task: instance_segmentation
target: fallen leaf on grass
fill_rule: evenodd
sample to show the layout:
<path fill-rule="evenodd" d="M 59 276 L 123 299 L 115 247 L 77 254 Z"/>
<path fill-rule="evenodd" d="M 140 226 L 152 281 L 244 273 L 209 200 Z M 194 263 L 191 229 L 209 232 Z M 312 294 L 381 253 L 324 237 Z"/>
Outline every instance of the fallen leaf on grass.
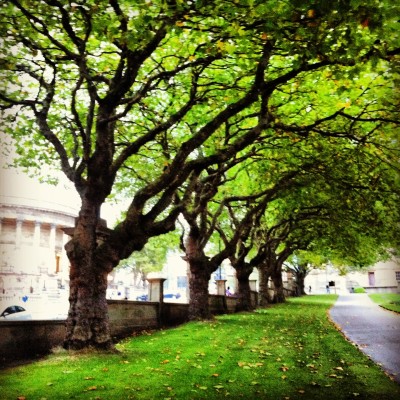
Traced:
<path fill-rule="evenodd" d="M 87 388 L 88 391 L 92 391 L 97 390 L 97 386 L 92 386 Z"/>
<path fill-rule="evenodd" d="M 343 376 L 334 374 L 330 374 L 329 377 L 337 379 L 343 379 Z"/>
<path fill-rule="evenodd" d="M 253 363 L 249 363 L 240 361 L 236 364 L 238 364 L 238 366 L 244 369 L 247 369 L 261 367 L 265 364 L 261 362 Z"/>

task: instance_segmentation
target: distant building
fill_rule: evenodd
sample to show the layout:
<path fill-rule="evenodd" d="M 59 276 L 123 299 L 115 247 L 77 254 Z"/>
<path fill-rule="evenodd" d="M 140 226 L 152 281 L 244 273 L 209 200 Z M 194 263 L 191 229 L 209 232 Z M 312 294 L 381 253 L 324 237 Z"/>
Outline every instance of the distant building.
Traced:
<path fill-rule="evenodd" d="M 356 287 L 362 287 L 369 293 L 380 293 L 387 292 L 400 293 L 400 259 L 394 259 L 384 262 L 380 262 L 371 267 L 366 272 L 353 272 L 347 275 L 348 279 L 347 284 L 347 288 Z"/>
<path fill-rule="evenodd" d="M 0 175 L 0 307 L 3 308 L 11 304 L 20 304 L 25 303 L 29 305 L 40 300 L 43 304 L 50 299 L 61 299 L 66 300 L 69 287 L 69 262 L 64 247 L 69 238 L 62 230 L 67 227 L 73 227 L 77 213 L 76 203 L 72 201 L 69 193 L 65 188 L 43 185 L 27 177 L 8 170 L 1 170 Z"/>
<path fill-rule="evenodd" d="M 357 288 L 361 287 L 365 289 L 367 293 L 400 293 L 400 260 L 395 258 L 385 262 L 379 262 L 367 269 L 356 272 L 350 272 L 342 277 L 337 270 L 330 266 L 325 269 L 316 269 L 311 271 L 306 278 L 305 283 L 306 292 L 311 286 L 311 293 L 326 293 L 328 285 L 330 293 L 348 293 L 352 291 L 352 288 Z"/>
<path fill-rule="evenodd" d="M 64 213 L 40 208 L 0 203 L 0 293 L 7 295 L 15 293 L 26 295 L 40 292 L 46 290 L 65 288 L 68 284 L 69 264 L 64 248 L 66 242 L 69 238 L 63 233 L 62 228 L 73 226 L 75 216 Z"/>

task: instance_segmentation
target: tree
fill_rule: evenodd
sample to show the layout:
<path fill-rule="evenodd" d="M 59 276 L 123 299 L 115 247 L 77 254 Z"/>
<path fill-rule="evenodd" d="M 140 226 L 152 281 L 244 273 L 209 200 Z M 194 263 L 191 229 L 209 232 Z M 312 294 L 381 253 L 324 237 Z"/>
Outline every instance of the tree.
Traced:
<path fill-rule="evenodd" d="M 184 207 L 182 213 L 188 227 L 188 232 L 180 247 L 185 251 L 185 259 L 188 263 L 190 268 L 190 277 L 189 282 L 190 292 L 189 319 L 202 319 L 211 317 L 208 305 L 208 286 L 211 275 L 221 264 L 224 259 L 228 258 L 233 254 L 238 243 L 243 240 L 258 214 L 263 211 L 267 202 L 276 195 L 282 182 L 278 182 L 275 187 L 269 188 L 251 195 L 238 195 L 221 193 L 217 196 L 219 186 L 234 179 L 225 176 L 229 169 L 237 164 L 238 160 L 234 160 L 226 166 L 221 166 L 216 170 L 208 170 L 206 175 L 202 177 L 196 174 L 192 174 L 192 181 L 183 199 Z M 217 240 L 223 246 L 215 250 L 213 256 L 207 256 L 207 247 L 210 243 L 210 239 L 215 235 L 219 236 Z M 227 223 L 230 218 L 231 224 Z M 282 180 L 286 185 L 286 180 Z"/>
<path fill-rule="evenodd" d="M 292 272 L 295 278 L 296 286 L 296 295 L 301 296 L 306 294 L 304 281 L 305 279 L 312 269 L 317 268 L 327 262 L 329 260 L 318 254 L 303 250 L 298 250 L 289 258 L 287 263 L 285 263 L 285 266 L 288 271 Z"/>
<path fill-rule="evenodd" d="M 70 3 L 62 1 L 47 0 L 39 3 L 12 1 L 2 6 L 3 41 L 8 71 L 5 76 L 11 82 L 1 96 L 3 109 L 14 109 L 15 113 L 8 113 L 5 117 L 11 127 L 16 116 L 17 128 L 8 131 L 18 137 L 23 165 L 30 166 L 44 162 L 53 163 L 60 159 L 62 170 L 74 185 L 83 201 L 73 236 L 66 248 L 71 263 L 70 278 L 70 306 L 65 344 L 66 348 L 79 348 L 91 345 L 106 348 L 112 345 L 109 330 L 105 294 L 108 273 L 133 251 L 142 249 L 149 238 L 172 230 L 181 207 L 175 203 L 175 192 L 194 168 L 198 169 L 230 156 L 236 151 L 229 148 L 234 139 L 208 157 L 193 157 L 194 150 L 201 146 L 229 119 L 257 100 L 262 67 L 253 69 L 256 61 L 266 58 L 267 49 L 252 59 L 248 56 L 241 66 L 226 72 L 231 62 L 221 51 L 219 42 L 227 33 L 220 17 L 207 21 L 205 33 L 197 29 L 202 11 L 156 2 L 150 7 L 131 8 L 130 2 L 123 1 Z M 103 242 L 97 241 L 101 205 L 111 193 L 114 185 L 119 188 L 126 186 L 122 174 L 130 174 L 129 187 L 135 193 L 124 220 L 112 230 L 106 230 Z M 211 99 L 219 99 L 226 90 L 237 99 L 211 105 Z M 186 13 L 190 13 L 188 33 L 183 27 Z M 249 85 L 242 90 L 240 80 L 249 79 Z M 236 148 L 245 146 L 236 137 Z M 208 45 L 211 32 L 214 37 Z"/>
<path fill-rule="evenodd" d="M 121 261 L 115 269 L 125 269 L 131 271 L 134 277 L 135 286 L 142 288 L 146 286 L 146 278 L 149 273 L 161 271 L 167 259 L 168 251 L 176 247 L 178 243 L 175 232 L 151 238 L 149 240 L 141 251 L 132 253 L 131 256 Z"/>
<path fill-rule="evenodd" d="M 318 265 L 329 260 L 342 264 L 362 266 L 371 265 L 388 256 L 391 250 L 398 245 L 398 225 L 400 217 L 396 199 L 400 190 L 396 177 L 399 172 L 364 153 L 363 158 L 367 163 L 350 163 L 351 169 L 348 163 L 333 163 L 325 162 L 319 166 L 320 173 L 303 186 L 291 191 L 289 195 L 278 204 L 273 204 L 274 212 L 261 226 L 261 248 L 267 247 L 266 258 L 260 268 L 263 282 L 270 276 L 274 279 L 274 289 L 281 288 L 280 275 L 283 259 L 291 256 L 291 263 L 287 264 L 288 268 L 295 273 L 298 295 L 304 294 L 304 279 L 308 272 L 310 264 Z M 380 169 L 378 180 L 370 171 Z M 283 300 L 282 293 L 274 296 L 279 301 Z M 346 156 L 352 160 L 352 153 L 348 151 Z M 359 156 L 359 149 L 355 148 L 355 156 Z M 382 208 L 387 213 L 381 213 Z M 268 294 L 264 296 L 268 301 Z"/>
<path fill-rule="evenodd" d="M 342 1 L 324 2 L 311 8 L 302 2 L 258 1 L 234 3 L 230 1 L 190 2 L 169 1 L 133 2 L 125 0 L 94 1 L 40 0 L 10 0 L 0 7 L 3 87 L 0 96 L 3 126 L 7 134 L 15 138 L 20 157 L 17 163 L 27 168 L 57 164 L 74 185 L 81 198 L 81 207 L 72 238 L 66 247 L 70 263 L 70 308 L 67 323 L 66 348 L 96 347 L 109 349 L 112 345 L 108 322 L 105 294 L 108 273 L 133 252 L 141 250 L 150 238 L 172 231 L 182 206 L 176 193 L 192 173 L 228 160 L 247 146 L 257 141 L 268 128 L 276 128 L 295 136 L 309 135 L 311 125 L 321 136 L 344 135 L 339 126 L 356 123 L 368 124 L 373 115 L 375 123 L 389 124 L 388 115 L 369 114 L 371 107 L 364 107 L 364 112 L 355 116 L 335 107 L 331 111 L 325 104 L 315 103 L 324 109 L 319 117 L 316 108 L 301 125 L 305 107 L 298 97 L 307 91 L 311 100 L 315 100 L 316 91 L 308 90 L 314 78 L 330 71 L 336 74 L 338 83 L 345 85 L 345 74 L 359 75 L 359 66 L 372 56 L 387 63 L 399 52 L 397 44 L 387 42 L 395 28 L 395 5 L 377 6 L 373 0 L 352 6 Z M 101 204 L 118 192 L 129 194 L 132 199 L 124 219 L 112 229 L 101 226 Z M 296 77 L 307 78 L 307 89 L 292 93 L 280 89 L 296 84 Z M 323 122 L 333 123 L 339 118 L 335 132 L 316 129 Z M 293 106 L 286 96 L 297 98 Z"/>

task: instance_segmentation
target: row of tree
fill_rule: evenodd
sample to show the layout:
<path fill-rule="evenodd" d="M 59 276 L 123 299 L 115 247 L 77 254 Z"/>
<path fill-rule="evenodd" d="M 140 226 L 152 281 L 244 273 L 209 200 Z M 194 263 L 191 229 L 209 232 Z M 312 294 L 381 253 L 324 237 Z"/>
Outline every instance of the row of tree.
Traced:
<path fill-rule="evenodd" d="M 240 0 L 236 1 L 122 0 L 9 0 L 0 6 L 2 84 L 0 99 L 3 133 L 14 138 L 19 156 L 14 163 L 27 169 L 57 165 L 74 185 L 82 201 L 73 236 L 66 247 L 70 263 L 70 301 L 65 348 L 112 347 L 107 311 L 106 294 L 108 274 L 135 251 L 140 251 L 150 239 L 174 231 L 179 221 L 182 248 L 190 268 L 190 317 L 208 318 L 207 290 L 210 277 L 224 259 L 229 259 L 237 272 L 242 309 L 248 308 L 248 276 L 255 266 L 260 271 L 262 302 L 270 301 L 266 287 L 269 278 L 275 283 L 275 301 L 283 301 L 281 274 L 284 261 L 296 250 L 305 249 L 354 264 L 367 264 L 386 249 L 398 246 L 399 149 L 398 34 L 398 6 L 389 1 L 320 1 Z M 100 209 L 106 200 L 132 199 L 120 222 L 99 239 Z"/>

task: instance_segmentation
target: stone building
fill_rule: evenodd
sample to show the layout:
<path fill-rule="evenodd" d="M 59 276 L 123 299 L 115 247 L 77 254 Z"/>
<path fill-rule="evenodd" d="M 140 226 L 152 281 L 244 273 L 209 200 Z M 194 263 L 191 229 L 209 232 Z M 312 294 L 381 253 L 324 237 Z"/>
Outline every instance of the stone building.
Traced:
<path fill-rule="evenodd" d="M 70 226 L 74 223 L 74 216 L 52 210 L 27 206 L 7 204 L 1 203 L 0 208 L 0 293 L 7 294 L 15 292 L 27 294 L 37 293 L 41 291 L 65 287 L 68 279 L 68 261 L 64 248 L 67 238 L 61 229 Z"/>
<path fill-rule="evenodd" d="M 305 283 L 306 292 L 311 287 L 312 293 L 326 293 L 326 287 L 332 281 L 336 285 L 329 288 L 330 293 L 340 293 L 344 294 L 349 293 L 356 288 L 362 288 L 368 293 L 400 293 L 400 259 L 393 257 L 392 259 L 384 262 L 379 262 L 367 269 L 350 272 L 345 275 L 341 275 L 337 270 L 328 265 L 324 270 L 318 269 L 312 270 L 306 278 Z"/>
<path fill-rule="evenodd" d="M 42 185 L 27 177 L 11 171 L 1 171 L 0 178 L 0 309 L 12 304 L 30 305 L 40 302 L 43 306 L 50 300 L 63 298 L 64 302 L 68 294 L 69 282 L 69 263 L 64 247 L 69 238 L 62 230 L 67 227 L 73 227 L 77 213 L 74 201 L 70 201 L 68 190 L 63 187 L 58 187 Z"/>

